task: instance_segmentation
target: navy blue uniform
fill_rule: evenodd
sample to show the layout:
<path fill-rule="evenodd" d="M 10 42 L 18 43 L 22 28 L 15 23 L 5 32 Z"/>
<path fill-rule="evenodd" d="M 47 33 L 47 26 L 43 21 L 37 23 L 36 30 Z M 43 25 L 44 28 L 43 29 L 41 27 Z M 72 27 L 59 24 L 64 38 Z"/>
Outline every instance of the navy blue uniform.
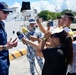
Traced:
<path fill-rule="evenodd" d="M 9 65 L 9 54 L 8 50 L 1 50 L 0 53 L 0 75 L 8 75 Z M 7 34 L 5 30 L 5 25 L 1 20 L 0 25 L 0 45 L 3 45 L 7 44 Z"/>

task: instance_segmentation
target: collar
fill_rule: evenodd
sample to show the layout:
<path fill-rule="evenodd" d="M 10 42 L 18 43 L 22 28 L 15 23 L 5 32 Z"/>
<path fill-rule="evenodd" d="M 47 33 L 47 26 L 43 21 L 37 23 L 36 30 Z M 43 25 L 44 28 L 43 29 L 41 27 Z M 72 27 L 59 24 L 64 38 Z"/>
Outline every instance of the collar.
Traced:
<path fill-rule="evenodd" d="M 68 26 L 63 26 L 63 28 L 67 27 Z M 68 27 L 69 29 L 71 28 L 69 27 Z"/>

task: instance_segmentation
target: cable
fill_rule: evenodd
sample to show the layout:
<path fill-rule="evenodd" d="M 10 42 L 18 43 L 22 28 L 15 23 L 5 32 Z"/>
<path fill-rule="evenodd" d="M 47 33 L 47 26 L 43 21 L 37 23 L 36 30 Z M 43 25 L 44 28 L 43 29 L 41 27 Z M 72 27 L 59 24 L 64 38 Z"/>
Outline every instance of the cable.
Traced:
<path fill-rule="evenodd" d="M 36 64 L 35 62 L 35 68 L 38 75 L 40 75 L 40 74 L 37 69 Z"/>
<path fill-rule="evenodd" d="M 40 75 L 37 69 L 36 64 L 35 65 L 35 69 L 38 75 Z M 27 56 L 28 62 L 29 60 Z"/>

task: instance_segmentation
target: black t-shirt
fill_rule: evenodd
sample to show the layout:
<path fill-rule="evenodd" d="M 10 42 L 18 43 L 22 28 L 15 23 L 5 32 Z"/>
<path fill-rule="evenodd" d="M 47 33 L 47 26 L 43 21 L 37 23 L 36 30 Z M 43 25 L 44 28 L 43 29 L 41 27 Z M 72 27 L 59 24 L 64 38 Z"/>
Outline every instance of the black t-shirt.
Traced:
<path fill-rule="evenodd" d="M 45 61 L 42 73 L 42 75 L 65 75 L 66 74 L 67 66 L 65 61 L 66 59 L 66 50 L 65 52 L 64 48 L 60 47 L 58 48 L 47 48 L 44 50 L 42 50 L 44 57 Z"/>

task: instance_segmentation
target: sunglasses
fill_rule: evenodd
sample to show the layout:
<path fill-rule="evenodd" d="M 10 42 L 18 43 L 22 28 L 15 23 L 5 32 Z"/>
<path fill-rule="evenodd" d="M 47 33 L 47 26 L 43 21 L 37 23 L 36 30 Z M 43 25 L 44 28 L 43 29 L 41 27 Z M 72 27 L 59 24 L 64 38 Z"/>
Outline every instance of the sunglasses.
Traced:
<path fill-rule="evenodd" d="M 5 11 L 2 12 L 5 14 L 9 14 L 9 12 Z"/>
<path fill-rule="evenodd" d="M 8 11 L 4 11 L 0 9 L 0 11 L 1 11 L 5 14 L 9 14 L 9 12 Z"/>

